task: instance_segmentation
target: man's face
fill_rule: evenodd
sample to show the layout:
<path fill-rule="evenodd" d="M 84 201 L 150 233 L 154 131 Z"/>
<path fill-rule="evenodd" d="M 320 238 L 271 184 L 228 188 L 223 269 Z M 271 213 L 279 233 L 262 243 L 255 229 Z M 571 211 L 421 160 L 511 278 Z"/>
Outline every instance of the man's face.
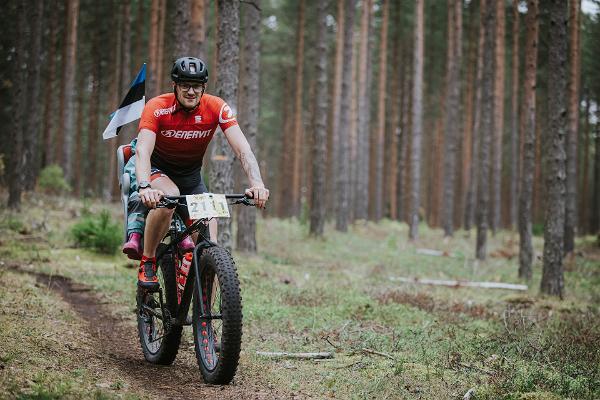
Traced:
<path fill-rule="evenodd" d="M 176 92 L 178 100 L 182 104 L 184 108 L 191 109 L 197 106 L 204 91 L 205 85 L 200 83 L 194 82 L 181 82 L 175 84 Z"/>

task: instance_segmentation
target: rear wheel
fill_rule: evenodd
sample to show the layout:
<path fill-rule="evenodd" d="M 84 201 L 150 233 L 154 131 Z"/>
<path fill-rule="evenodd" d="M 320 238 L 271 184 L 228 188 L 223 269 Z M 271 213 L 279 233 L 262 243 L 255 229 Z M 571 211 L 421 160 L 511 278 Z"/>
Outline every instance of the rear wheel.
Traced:
<path fill-rule="evenodd" d="M 225 249 L 218 247 L 213 247 L 205 250 L 200 259 L 201 280 L 200 297 L 197 289 L 194 293 L 193 312 L 193 330 L 196 356 L 200 371 L 206 383 L 213 384 L 229 384 L 234 376 L 238 365 L 241 346 L 242 330 L 242 308 L 239 281 L 235 265 L 231 256 Z"/>
<path fill-rule="evenodd" d="M 171 254 L 166 254 L 158 263 L 157 273 L 165 305 L 166 315 L 163 315 L 160 305 L 160 293 L 147 291 L 138 287 L 137 298 L 137 313 L 139 340 L 146 360 L 152 363 L 166 365 L 172 364 L 176 357 L 182 336 L 182 326 L 172 326 L 170 318 L 176 315 L 178 305 L 176 287 L 174 259 Z"/>

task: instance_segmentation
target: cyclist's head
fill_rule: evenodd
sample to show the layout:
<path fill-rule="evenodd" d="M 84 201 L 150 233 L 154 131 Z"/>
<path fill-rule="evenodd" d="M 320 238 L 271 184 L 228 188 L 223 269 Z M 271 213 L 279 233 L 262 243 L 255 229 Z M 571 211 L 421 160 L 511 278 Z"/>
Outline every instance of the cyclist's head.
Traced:
<path fill-rule="evenodd" d="M 194 109 L 199 103 L 201 98 L 204 93 L 206 83 L 208 80 L 208 70 L 206 64 L 200 59 L 193 57 L 182 57 L 175 61 L 171 71 L 171 77 L 174 83 L 174 93 L 181 106 L 187 109 Z"/>

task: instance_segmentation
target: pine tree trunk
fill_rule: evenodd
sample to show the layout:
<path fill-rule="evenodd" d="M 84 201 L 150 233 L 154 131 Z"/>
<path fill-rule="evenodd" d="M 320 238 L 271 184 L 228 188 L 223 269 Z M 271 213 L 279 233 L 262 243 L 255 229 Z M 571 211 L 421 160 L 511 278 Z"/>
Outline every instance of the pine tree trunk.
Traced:
<path fill-rule="evenodd" d="M 525 19 L 526 33 L 525 55 L 526 53 L 525 66 L 524 89 L 521 116 L 522 120 L 521 131 L 523 142 L 520 153 L 522 159 L 519 200 L 519 234 L 520 240 L 519 263 L 519 277 L 531 281 L 533 256 L 532 239 L 532 208 L 533 184 L 535 161 L 536 117 L 536 87 L 538 36 L 538 0 L 528 0 L 528 11 Z"/>
<path fill-rule="evenodd" d="M 420 204 L 420 178 L 421 143 L 423 116 L 423 69 L 424 55 L 423 51 L 424 47 L 424 17 L 423 12 L 424 4 L 424 0 L 417 0 L 415 10 L 414 57 L 413 85 L 412 122 L 411 170 L 411 198 L 409 223 L 410 227 L 409 232 L 409 238 L 415 241 L 418 237 L 419 212 Z"/>
<path fill-rule="evenodd" d="M 257 141 L 259 109 L 259 92 L 260 70 L 260 25 L 261 15 L 259 9 L 246 4 L 243 14 L 243 24 L 242 28 L 244 40 L 242 82 L 240 82 L 241 91 L 240 96 L 240 116 L 245 135 L 256 157 L 258 157 Z M 256 237 L 256 208 L 241 207 L 238 212 L 237 236 L 236 241 L 237 249 L 253 253 L 257 252 Z M 254 0 L 255 5 L 260 8 L 260 0 Z M 248 180 L 244 179 L 244 187 L 249 187 Z"/>
<path fill-rule="evenodd" d="M 339 140 L 337 136 L 340 118 L 342 73 L 343 64 L 344 32 L 345 15 L 344 6 L 344 0 L 337 0 L 337 17 L 336 19 L 337 27 L 335 43 L 336 48 L 334 65 L 333 70 L 333 79 L 331 92 L 331 108 L 328 129 L 328 145 L 326 195 L 327 197 L 326 201 L 328 214 L 334 215 L 337 207 L 337 201 L 336 188 L 337 184 L 336 179 Z"/>
<path fill-rule="evenodd" d="M 373 217 L 376 222 L 383 217 L 383 188 L 384 182 L 383 178 L 384 156 L 384 146 L 386 114 L 387 58 L 387 44 L 389 13 L 389 0 L 383 0 L 382 9 L 382 25 L 380 42 L 378 96 L 378 106 L 377 131 L 375 145 L 376 145 L 375 174 L 374 211 Z"/>
<path fill-rule="evenodd" d="M 387 172 L 385 183 L 387 190 L 386 202 L 387 202 L 388 215 L 391 220 L 398 220 L 398 189 L 397 185 L 398 181 L 399 145 L 400 134 L 401 134 L 400 126 L 402 114 L 402 99 L 401 90 L 403 71 L 403 60 L 401 60 L 402 53 L 400 41 L 401 31 L 401 15 L 400 4 L 395 4 L 393 10 L 392 18 L 397 27 L 393 38 L 392 45 L 393 52 L 392 59 L 393 67 L 392 74 L 391 104 L 388 113 L 392 115 L 389 127 L 388 144 L 388 163 L 385 169 Z"/>
<path fill-rule="evenodd" d="M 590 219 L 589 206 L 589 189 L 591 183 L 589 179 L 590 137 L 591 136 L 590 123 L 591 114 L 590 113 L 590 100 L 589 96 L 584 96 L 585 100 L 584 125 L 583 134 L 584 138 L 583 153 L 582 177 L 581 188 L 580 205 L 579 212 L 581 224 L 581 233 L 585 234 L 590 232 L 589 217 Z"/>
<path fill-rule="evenodd" d="M 551 0 L 549 4 L 550 22 L 550 37 L 548 71 L 548 100 L 550 127 L 545 139 L 546 199 L 544 234 L 543 269 L 541 287 L 542 293 L 562 297 L 564 289 L 563 268 L 565 217 L 566 166 L 565 159 L 568 103 L 566 97 L 568 82 L 567 43 L 567 34 L 566 29 L 568 18 L 568 11 L 567 4 L 561 0 Z"/>
<path fill-rule="evenodd" d="M 595 151 L 593 173 L 593 191 L 592 198 L 593 200 L 591 209 L 592 213 L 590 221 L 590 232 L 593 234 L 600 234 L 600 123 L 596 122 Z M 600 111 L 598 108 L 596 112 L 597 119 L 600 119 Z M 596 98 L 596 104 L 600 103 L 600 99 Z"/>
<path fill-rule="evenodd" d="M 21 171 L 25 175 L 24 182 L 24 190 L 33 190 L 36 182 L 39 162 L 37 162 L 39 155 L 37 150 L 40 139 L 41 113 L 35 112 L 27 117 L 26 122 L 23 141 L 23 165 Z M 42 53 L 42 33 L 44 4 L 44 0 L 37 0 L 29 10 L 28 21 L 31 25 L 31 42 L 27 45 L 31 46 L 30 55 L 32 59 Z M 27 80 L 28 84 L 27 91 L 27 96 L 36 100 L 40 98 L 40 90 L 41 82 L 40 67 L 41 63 L 37 62 L 32 62 L 28 68 Z"/>
<path fill-rule="evenodd" d="M 293 168 L 292 181 L 292 197 L 290 200 L 292 204 L 293 215 L 299 216 L 301 203 L 301 170 L 303 134 L 303 92 L 304 82 L 303 78 L 304 48 L 305 0 L 300 0 L 299 7 L 299 13 L 297 30 L 296 57 L 295 61 L 296 65 L 295 76 L 296 80 L 295 91 L 294 123 L 293 128 L 294 135 L 293 146 L 293 160 L 292 164 Z"/>
<path fill-rule="evenodd" d="M 577 224 L 576 218 L 577 214 L 577 145 L 579 118 L 579 110 L 580 64 L 580 50 L 579 27 L 580 0 L 570 0 L 569 5 L 569 19 L 570 43 L 569 47 L 570 63 L 569 67 L 570 73 L 568 92 L 569 99 L 568 116 L 567 147 L 566 146 L 567 155 L 566 198 L 565 223 L 564 250 L 566 255 L 574 251 L 574 242 Z"/>
<path fill-rule="evenodd" d="M 191 30 L 194 39 L 192 49 L 191 48 L 193 54 L 197 54 L 199 58 L 206 62 L 207 53 L 206 34 L 206 13 L 208 12 L 206 0 L 192 0 L 191 11 Z"/>
<path fill-rule="evenodd" d="M 462 62 L 462 0 L 450 0 L 448 4 L 448 31 L 447 90 L 445 120 L 445 137 L 443 192 L 444 190 L 443 218 L 442 222 L 445 236 L 452 236 L 454 231 L 454 214 L 455 180 L 457 174 L 456 161 L 458 154 L 460 99 L 460 70 Z"/>
<path fill-rule="evenodd" d="M 8 156 L 7 170 L 8 180 L 8 200 L 7 204 L 8 208 L 15 210 L 20 210 L 21 204 L 21 196 L 24 189 L 24 182 L 22 168 L 25 164 L 24 145 L 25 116 L 27 81 L 26 79 L 14 79 L 15 86 L 13 90 L 12 115 L 11 128 L 14 133 L 13 140 L 8 143 L 11 149 L 6 153 Z M 27 75 L 27 65 L 30 58 L 29 45 L 31 38 L 31 26 L 28 22 L 27 17 L 27 1 L 20 0 L 13 5 L 18 25 L 14 33 L 15 37 L 14 52 L 13 56 L 15 61 L 12 63 L 12 75 L 15 77 L 22 77 Z"/>
<path fill-rule="evenodd" d="M 502 167 L 502 149 L 504 130 L 504 108 L 505 60 L 505 1 L 496 1 L 495 46 L 495 69 L 494 92 L 494 113 L 492 126 L 493 136 L 492 161 L 492 191 L 490 223 L 493 234 L 495 234 L 500 227 L 501 209 L 501 189 Z"/>
<path fill-rule="evenodd" d="M 357 184 L 355 190 L 356 195 L 355 214 L 355 219 L 366 219 L 369 207 L 369 181 L 370 145 L 369 137 L 370 117 L 369 113 L 365 112 L 368 108 L 367 104 L 370 100 L 370 92 L 367 85 L 369 57 L 359 57 L 358 66 L 358 109 L 361 110 L 357 115 L 358 121 L 358 147 L 360 150 L 358 156 L 358 174 Z M 360 30 L 360 35 L 359 54 L 368 54 L 369 50 L 369 29 L 371 17 L 372 0 L 362 0 L 362 12 Z"/>
<path fill-rule="evenodd" d="M 159 69 L 158 50 L 158 31 L 160 12 L 159 8 L 161 0 L 152 0 L 151 6 L 150 29 L 148 45 L 149 43 L 149 53 L 148 76 L 146 90 L 148 99 L 158 95 L 158 73 Z"/>
<path fill-rule="evenodd" d="M 122 52 L 123 42 L 122 38 L 123 30 L 122 28 L 121 13 L 117 17 L 112 20 L 112 29 L 116 34 L 109 64 L 114 67 L 110 68 L 109 103 L 113 111 L 118 107 L 121 94 L 119 93 L 121 80 L 122 66 Z M 107 158 L 108 162 L 108 170 L 104 177 L 105 181 L 102 194 L 105 201 L 111 201 L 115 196 L 118 190 L 118 182 L 116 178 L 117 162 L 116 151 L 119 144 L 119 137 L 109 139 L 107 148 L 108 154 Z"/>
<path fill-rule="evenodd" d="M 51 100 L 56 86 L 56 58 L 57 50 L 59 17 L 58 12 L 58 5 L 56 0 L 52 0 L 48 2 L 49 14 L 49 32 L 50 36 L 48 46 L 48 55 L 46 61 L 48 68 L 48 79 L 45 80 L 44 91 L 44 106 L 42 156 L 41 165 L 42 168 L 53 163 L 54 159 L 53 133 L 55 128 L 55 120 L 54 116 L 56 112 L 55 102 Z"/>
<path fill-rule="evenodd" d="M 61 128 L 61 134 L 64 138 L 62 153 L 62 166 L 67 180 L 71 181 L 73 174 L 73 165 L 72 160 L 73 142 L 75 135 L 75 79 L 77 41 L 77 30 L 79 11 L 79 0 L 68 0 L 68 9 L 67 26 L 66 59 L 64 60 L 63 81 L 65 97 L 65 105 L 62 118 L 64 122 Z"/>
<path fill-rule="evenodd" d="M 173 25 L 175 37 L 179 39 L 175 41 L 174 52 L 172 56 L 172 60 L 175 60 L 181 57 L 192 55 L 191 49 L 194 41 L 189 39 L 191 32 L 196 32 L 192 30 L 191 21 L 191 15 L 192 7 L 191 0 L 176 0 L 175 19 L 176 23 Z"/>
<path fill-rule="evenodd" d="M 239 2 L 235 0 L 218 0 L 219 17 L 217 54 L 219 67 L 217 71 L 216 84 L 216 95 L 224 99 L 232 110 L 237 110 L 237 96 L 239 61 Z M 210 176 L 211 190 L 215 193 L 231 193 L 233 186 L 233 153 L 223 134 L 218 134 L 214 140 L 211 157 L 212 165 Z M 232 246 L 230 219 L 219 219 L 218 241 L 220 245 L 230 250 Z"/>
<path fill-rule="evenodd" d="M 481 0 L 479 7 L 479 20 L 477 54 L 475 84 L 475 94 L 473 116 L 471 156 L 471 163 L 469 167 L 469 172 L 468 185 L 465 202 L 464 221 L 464 229 L 469 232 L 475 221 L 475 204 L 477 203 L 478 183 L 478 179 L 477 170 L 478 172 L 481 131 L 482 90 L 483 76 L 484 29 L 484 0 Z"/>
<path fill-rule="evenodd" d="M 351 123 L 350 118 L 352 83 L 350 79 L 342 79 L 341 90 L 340 119 L 337 135 L 338 141 L 338 153 L 336 169 L 336 191 L 333 202 L 337 203 L 336 212 L 336 230 L 346 232 L 347 230 L 349 219 L 350 176 L 349 131 Z M 353 44 L 355 5 L 355 0 L 346 0 L 345 5 L 344 39 L 343 58 L 342 77 L 349 77 L 352 73 Z"/>
<path fill-rule="evenodd" d="M 519 169 L 520 157 L 518 145 L 519 137 L 519 112 L 518 108 L 519 102 L 519 48 L 520 16 L 518 8 L 519 0 L 513 0 L 512 8 L 513 14 L 513 21 L 512 34 L 513 38 L 512 57 L 512 72 L 511 77 L 512 81 L 511 120 L 510 153 L 511 160 L 510 165 L 510 226 L 512 230 L 517 226 L 518 214 L 517 200 L 518 196 Z"/>
<path fill-rule="evenodd" d="M 494 92 L 494 34 L 496 6 L 491 0 L 482 0 L 482 15 L 484 19 L 484 45 L 483 60 L 482 83 L 482 99 L 481 122 L 478 182 L 478 202 L 476 214 L 477 223 L 476 256 L 478 260 L 485 260 L 487 255 L 487 234 L 489 222 L 488 216 L 489 210 L 490 182 L 489 184 L 490 161 L 490 147 L 493 134 L 494 100 L 493 96 Z"/>
<path fill-rule="evenodd" d="M 126 95 L 129 88 L 129 84 L 133 81 L 131 61 L 131 28 L 132 24 L 131 15 L 131 5 L 125 1 L 122 5 L 122 16 L 123 20 L 121 25 L 122 33 L 121 58 L 121 72 L 120 87 L 118 93 L 119 99 Z M 119 143 L 128 143 L 136 136 L 137 128 L 134 123 L 126 125 L 120 130 L 119 137 Z"/>
<path fill-rule="evenodd" d="M 157 95 L 162 93 L 165 87 L 165 83 L 167 80 L 167 75 L 164 69 L 165 61 L 165 31 L 167 7 L 167 0 L 160 0 L 159 7 L 158 32 L 157 61 Z M 168 80 L 170 81 L 170 77 Z"/>
<path fill-rule="evenodd" d="M 314 125 L 313 142 L 312 177 L 310 223 L 310 231 L 311 235 L 322 236 L 324 228 L 326 205 L 323 196 L 325 189 L 326 162 L 327 110 L 327 62 L 326 11 L 324 2 L 318 2 L 317 7 L 317 61 L 315 70 L 316 86 L 315 100 L 316 104 L 316 108 L 314 114 L 315 121 Z"/>
<path fill-rule="evenodd" d="M 91 76 L 90 82 L 91 86 L 91 92 L 89 101 L 88 138 L 86 153 L 89 161 L 89 165 L 87 177 L 92 184 L 98 181 L 97 167 L 99 154 L 96 149 L 101 146 L 98 125 L 98 120 L 100 97 L 99 83 L 100 75 L 100 52 L 94 52 L 92 56 L 92 62 L 90 74 Z M 84 195 L 91 195 L 96 194 L 97 187 L 91 186 L 84 187 Z M 100 44 L 99 35 L 94 35 L 92 41 L 94 47 L 97 49 Z"/>

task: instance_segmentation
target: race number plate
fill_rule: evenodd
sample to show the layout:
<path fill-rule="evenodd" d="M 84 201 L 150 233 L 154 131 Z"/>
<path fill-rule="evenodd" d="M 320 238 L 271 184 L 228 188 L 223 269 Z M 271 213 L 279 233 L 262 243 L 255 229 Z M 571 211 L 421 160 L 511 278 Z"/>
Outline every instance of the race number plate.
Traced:
<path fill-rule="evenodd" d="M 224 194 L 202 193 L 204 194 L 187 195 L 186 198 L 189 214 L 191 219 L 220 218 L 228 218 L 230 215 L 227 202 Z"/>

